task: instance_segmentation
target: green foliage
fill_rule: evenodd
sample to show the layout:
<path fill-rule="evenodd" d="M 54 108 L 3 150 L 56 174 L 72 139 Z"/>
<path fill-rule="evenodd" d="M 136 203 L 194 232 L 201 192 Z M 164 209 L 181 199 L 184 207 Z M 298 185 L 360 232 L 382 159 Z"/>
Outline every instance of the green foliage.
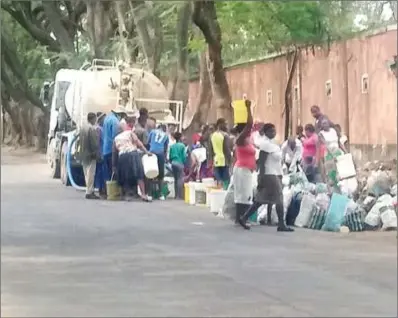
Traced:
<path fill-rule="evenodd" d="M 1 10 L 1 16 L 3 31 L 10 36 L 10 38 L 15 46 L 16 50 L 16 57 L 20 62 L 25 71 L 26 77 L 31 90 L 35 93 L 39 94 L 43 81 L 53 78 L 54 74 L 51 65 L 45 64 L 45 59 L 50 57 L 45 47 L 40 45 L 37 41 L 33 40 L 29 34 L 13 19 L 8 14 Z M 13 81 L 18 81 L 19 79 L 12 77 Z"/>

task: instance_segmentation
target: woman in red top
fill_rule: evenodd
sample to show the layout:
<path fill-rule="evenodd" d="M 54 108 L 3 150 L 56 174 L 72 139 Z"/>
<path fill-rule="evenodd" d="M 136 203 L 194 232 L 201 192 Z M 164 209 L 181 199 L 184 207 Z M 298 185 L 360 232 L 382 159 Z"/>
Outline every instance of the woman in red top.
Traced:
<path fill-rule="evenodd" d="M 235 223 L 238 224 L 239 219 L 252 204 L 253 196 L 252 174 L 256 169 L 255 148 L 251 141 L 250 137 L 253 123 L 253 119 L 251 111 L 251 101 L 245 100 L 246 104 L 248 116 L 247 123 L 243 124 L 239 124 L 236 126 L 237 136 L 235 143 L 235 154 L 236 160 L 233 172 L 234 200 L 236 207 L 236 214 Z"/>

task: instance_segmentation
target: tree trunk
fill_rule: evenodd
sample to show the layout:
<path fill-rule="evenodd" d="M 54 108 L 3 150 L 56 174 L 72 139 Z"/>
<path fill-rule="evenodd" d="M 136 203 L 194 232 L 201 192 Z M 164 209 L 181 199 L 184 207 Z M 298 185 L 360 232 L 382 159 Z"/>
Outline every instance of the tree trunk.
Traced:
<path fill-rule="evenodd" d="M 124 12 L 126 12 L 126 1 L 115 1 L 114 4 L 117 15 L 119 33 L 119 37 L 122 45 L 123 59 L 126 63 L 131 64 L 132 53 L 129 51 L 127 42 L 128 34 L 124 17 Z"/>
<path fill-rule="evenodd" d="M 288 80 L 286 86 L 284 97 L 285 105 L 284 110 L 281 116 L 285 115 L 284 135 L 285 141 L 290 136 L 293 130 L 291 118 L 291 113 L 293 101 L 292 100 L 292 82 L 294 74 L 296 70 L 297 63 L 299 54 L 299 50 L 297 48 L 294 53 L 287 54 L 288 67 L 289 71 Z"/>
<path fill-rule="evenodd" d="M 159 19 L 152 14 L 149 6 L 150 2 L 146 3 L 145 1 L 134 1 L 130 0 L 129 2 L 133 17 L 141 48 L 150 70 L 153 74 L 158 75 L 158 71 L 162 50 L 163 37 L 162 32 L 162 27 Z"/>
<path fill-rule="evenodd" d="M 212 97 L 212 93 L 210 79 L 208 69 L 208 65 L 207 59 L 208 55 L 207 52 L 202 52 L 200 56 L 200 66 L 199 73 L 200 71 L 199 84 L 199 92 L 197 100 L 194 107 L 195 111 L 191 122 L 189 126 L 185 130 L 188 135 L 193 134 L 194 132 L 199 130 L 202 125 L 206 124 L 207 119 L 211 104 Z"/>
<path fill-rule="evenodd" d="M 16 104 L 11 102 L 5 98 L 4 97 L 2 93 L 2 106 L 5 112 L 8 116 L 5 116 L 5 120 L 7 124 L 8 125 L 9 125 L 11 129 L 6 133 L 4 137 L 7 137 L 7 135 L 10 135 L 10 140 L 8 140 L 7 144 L 11 144 L 15 143 L 19 145 L 23 144 L 22 143 L 23 137 L 22 127 L 20 123 L 19 112 L 19 108 Z"/>
<path fill-rule="evenodd" d="M 57 41 L 60 45 L 61 50 L 69 55 L 67 61 L 68 59 L 68 64 L 72 67 L 78 67 L 78 62 L 76 58 L 75 49 L 75 42 L 74 36 L 71 36 L 70 31 L 66 28 L 62 22 L 62 15 L 59 8 L 59 1 L 43 1 L 43 5 L 44 11 L 48 19 L 51 28 Z"/>
<path fill-rule="evenodd" d="M 188 43 L 189 35 L 188 33 L 192 11 L 192 6 L 191 2 L 187 1 L 184 5 L 180 7 L 178 14 L 176 46 L 177 46 L 177 66 L 175 84 L 173 91 L 173 99 L 183 101 L 183 115 L 188 101 L 189 89 L 188 61 Z"/>
<path fill-rule="evenodd" d="M 231 100 L 228 83 L 225 74 L 222 58 L 221 30 L 217 18 L 216 10 L 214 1 L 197 1 L 194 5 L 193 21 L 199 28 L 202 32 L 208 46 L 207 55 L 207 62 L 211 88 L 213 97 L 213 103 L 217 110 L 217 118 L 225 118 L 231 125 L 233 118 Z"/>
<path fill-rule="evenodd" d="M 95 58 L 99 58 L 101 59 L 105 58 L 105 45 L 109 39 L 112 35 L 112 26 L 110 17 L 108 9 L 105 6 L 106 3 L 103 1 L 97 1 L 87 0 L 87 27 L 91 42 L 93 54 Z"/>

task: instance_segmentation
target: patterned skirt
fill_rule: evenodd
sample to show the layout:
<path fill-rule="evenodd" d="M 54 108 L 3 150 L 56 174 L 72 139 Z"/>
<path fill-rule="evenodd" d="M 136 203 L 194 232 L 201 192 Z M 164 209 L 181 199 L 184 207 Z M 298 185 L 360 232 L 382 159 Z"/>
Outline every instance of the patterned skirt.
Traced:
<path fill-rule="evenodd" d="M 263 176 L 264 183 L 261 187 L 257 187 L 257 192 L 255 196 L 255 201 L 259 203 L 266 204 L 283 204 L 283 193 L 282 176 L 272 175 Z"/>
<path fill-rule="evenodd" d="M 123 187 L 132 187 L 137 185 L 137 181 L 144 179 L 144 171 L 142 161 L 142 156 L 140 152 L 136 151 L 132 151 L 120 154 L 119 154 L 117 170 L 117 176 L 119 185 Z"/>

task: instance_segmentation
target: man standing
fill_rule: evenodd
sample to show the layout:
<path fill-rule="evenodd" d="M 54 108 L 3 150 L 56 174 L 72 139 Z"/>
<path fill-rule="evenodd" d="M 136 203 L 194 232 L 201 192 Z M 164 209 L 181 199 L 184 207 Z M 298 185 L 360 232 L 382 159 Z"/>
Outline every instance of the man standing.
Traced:
<path fill-rule="evenodd" d="M 148 110 L 145 108 L 140 108 L 139 113 L 139 117 L 137 122 L 135 126 L 135 133 L 140 141 L 142 142 L 145 147 L 148 147 L 148 136 L 147 123 L 149 115 Z"/>
<path fill-rule="evenodd" d="M 112 173 L 112 148 L 114 140 L 116 136 L 120 131 L 120 120 L 126 116 L 126 109 L 122 106 L 118 106 L 105 117 L 103 124 L 103 129 L 102 133 L 103 141 L 102 153 L 104 158 L 104 162 L 105 168 L 104 170 L 106 175 L 104 176 L 107 181 L 111 179 Z"/>
<path fill-rule="evenodd" d="M 167 133 L 166 134 L 167 128 L 165 124 L 161 124 L 158 129 L 152 130 L 149 134 L 148 140 L 149 146 L 149 151 L 157 156 L 159 174 L 157 180 L 160 195 L 159 200 L 165 200 L 165 198 L 162 194 L 164 174 L 165 170 L 165 163 L 167 156 L 169 140 Z"/>
<path fill-rule="evenodd" d="M 219 186 L 224 186 L 222 187 L 227 188 L 229 183 L 230 178 L 229 171 L 229 166 L 231 162 L 231 149 L 228 135 L 227 134 L 227 124 L 225 118 L 221 118 L 217 120 L 216 127 L 216 131 L 210 136 L 209 151 L 209 158 L 213 159 L 214 175 L 216 180 Z"/>
<path fill-rule="evenodd" d="M 330 125 L 331 126 L 333 127 L 334 125 L 327 116 L 322 113 L 319 107 L 320 106 L 315 105 L 311 107 L 311 113 L 312 115 L 315 119 L 315 131 L 317 134 L 322 130 L 321 125 L 321 123 L 325 120 L 329 121 Z"/>
<path fill-rule="evenodd" d="M 98 188 L 100 197 L 106 199 L 106 179 L 105 181 L 106 171 L 105 173 L 106 168 L 105 164 L 103 160 L 99 161 L 101 162 L 97 162 L 96 166 L 95 179 L 95 188 Z M 99 146 L 102 153 L 103 145 L 103 126 L 104 122 L 105 114 L 101 112 L 97 112 L 96 117 L 97 115 L 97 122 L 95 126 L 96 129 L 99 142 Z"/>
<path fill-rule="evenodd" d="M 85 177 L 86 187 L 86 199 L 99 199 L 99 197 L 95 195 L 94 190 L 94 183 L 95 179 L 96 165 L 97 161 L 101 161 L 101 152 L 97 132 L 95 125 L 96 123 L 97 117 L 95 113 L 89 113 L 87 117 L 87 123 L 81 128 L 80 135 L 80 140 L 81 158 Z"/>

